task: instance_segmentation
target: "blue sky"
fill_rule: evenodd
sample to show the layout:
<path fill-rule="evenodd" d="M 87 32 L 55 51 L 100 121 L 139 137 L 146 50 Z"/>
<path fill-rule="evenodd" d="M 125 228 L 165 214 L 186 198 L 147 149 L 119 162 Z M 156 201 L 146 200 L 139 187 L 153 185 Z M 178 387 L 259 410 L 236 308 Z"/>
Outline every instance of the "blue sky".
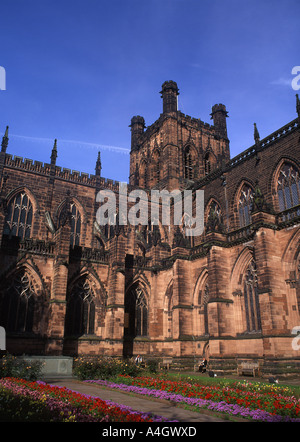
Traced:
<path fill-rule="evenodd" d="M 94 173 L 97 152 L 100 147 L 102 162 L 102 176 L 127 182 L 129 173 L 130 121 L 133 115 L 142 115 L 150 126 L 162 113 L 161 86 L 165 80 L 175 80 L 180 90 L 179 109 L 186 114 L 210 123 L 211 105 L 224 102 L 229 113 L 228 133 L 232 158 L 253 144 L 253 123 L 256 122 L 261 139 L 296 117 L 295 98 L 296 91 L 291 88 L 292 68 L 300 65 L 300 0 L 88 0 L 0 0 L 0 65 L 6 69 L 6 90 L 0 90 L 0 132 L 4 133 L 7 124 L 11 128 L 8 153 L 44 162 L 49 162 L 54 138 L 58 139 L 58 165 L 83 172 Z"/>

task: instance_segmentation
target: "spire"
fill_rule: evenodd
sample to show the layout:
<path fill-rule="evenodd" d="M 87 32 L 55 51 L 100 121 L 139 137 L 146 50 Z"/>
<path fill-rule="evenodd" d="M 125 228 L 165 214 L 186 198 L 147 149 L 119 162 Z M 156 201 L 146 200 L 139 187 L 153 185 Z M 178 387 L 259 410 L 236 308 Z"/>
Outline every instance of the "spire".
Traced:
<path fill-rule="evenodd" d="M 258 145 L 260 141 L 260 136 L 255 122 L 254 124 L 254 136 L 255 144 Z"/>
<path fill-rule="evenodd" d="M 56 164 L 57 152 L 57 139 L 54 140 L 54 145 L 52 151 L 50 159 L 51 159 L 51 165 L 55 165 Z"/>
<path fill-rule="evenodd" d="M 6 151 L 8 144 L 8 140 L 9 140 L 8 136 L 8 132 L 9 126 L 6 126 L 6 130 L 4 135 L 2 139 L 1 148 L 1 152 L 7 153 L 6 152 Z"/>
<path fill-rule="evenodd" d="M 98 156 L 97 158 L 95 170 L 96 176 L 101 176 L 101 170 L 102 168 L 100 155 L 100 151 L 98 152 Z"/>

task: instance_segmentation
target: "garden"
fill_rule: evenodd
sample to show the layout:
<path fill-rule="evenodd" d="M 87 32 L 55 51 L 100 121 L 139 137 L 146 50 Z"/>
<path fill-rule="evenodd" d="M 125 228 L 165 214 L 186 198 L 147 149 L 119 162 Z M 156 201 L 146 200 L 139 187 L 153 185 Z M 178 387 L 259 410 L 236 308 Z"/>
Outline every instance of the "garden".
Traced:
<path fill-rule="evenodd" d="M 180 373 L 160 372 L 153 360 L 142 367 L 129 360 L 121 360 L 110 358 L 87 359 L 80 358 L 74 361 L 74 376 L 82 382 L 95 384 L 99 386 L 157 400 L 169 401 L 170 405 L 183 407 L 194 411 L 212 413 L 232 421 L 239 420 L 262 422 L 300 422 L 300 388 L 279 384 L 271 384 L 267 382 L 244 381 L 222 378 L 210 378 L 206 375 L 191 375 Z M 5 356 L 0 363 L 0 421 L 69 422 L 168 422 L 163 417 L 134 411 L 128 407 L 99 399 L 60 387 L 47 384 L 40 379 L 40 369 L 39 365 L 31 366 L 11 356 Z"/>

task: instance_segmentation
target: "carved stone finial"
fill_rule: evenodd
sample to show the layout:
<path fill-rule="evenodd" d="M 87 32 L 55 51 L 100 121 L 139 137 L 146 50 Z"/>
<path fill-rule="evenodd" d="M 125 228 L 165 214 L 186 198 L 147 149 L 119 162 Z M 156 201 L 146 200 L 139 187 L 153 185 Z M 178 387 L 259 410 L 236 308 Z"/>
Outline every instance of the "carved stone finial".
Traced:
<path fill-rule="evenodd" d="M 8 140 L 9 140 L 8 136 L 8 132 L 9 126 L 6 126 L 5 134 L 4 135 L 2 139 L 1 148 L 1 152 L 4 152 L 5 154 L 8 144 Z"/>
<path fill-rule="evenodd" d="M 54 165 L 56 164 L 57 152 L 57 139 L 54 140 L 54 145 L 52 151 L 50 159 L 51 159 L 51 164 Z"/>
<path fill-rule="evenodd" d="M 254 136 L 255 144 L 259 144 L 260 140 L 260 136 L 257 128 L 256 123 L 254 123 Z"/>
<path fill-rule="evenodd" d="M 97 158 L 95 170 L 96 176 L 101 176 L 101 171 L 102 167 L 101 162 L 100 151 L 98 152 L 98 156 Z"/>

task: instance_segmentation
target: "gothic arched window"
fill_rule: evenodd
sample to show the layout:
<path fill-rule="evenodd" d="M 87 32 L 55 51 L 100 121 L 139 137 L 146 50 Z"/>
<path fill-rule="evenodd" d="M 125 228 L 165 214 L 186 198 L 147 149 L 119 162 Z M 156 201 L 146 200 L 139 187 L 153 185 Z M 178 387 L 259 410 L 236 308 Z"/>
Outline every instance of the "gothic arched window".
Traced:
<path fill-rule="evenodd" d="M 208 334 L 208 319 L 207 306 L 209 298 L 209 287 L 207 283 L 206 283 L 203 291 L 201 290 L 200 289 L 199 296 L 199 304 L 202 309 L 203 307 L 204 321 L 204 333 L 207 334 Z"/>
<path fill-rule="evenodd" d="M 7 235 L 16 236 L 20 237 L 22 239 L 30 237 L 32 222 L 33 208 L 30 200 L 25 192 L 20 192 L 11 199 L 8 205 L 7 212 L 4 229 L 3 233 Z"/>
<path fill-rule="evenodd" d="M 71 335 L 75 335 L 94 334 L 95 320 L 95 305 L 93 292 L 89 282 L 86 277 L 84 277 L 79 279 L 73 287 L 68 296 L 66 316 L 66 334 Z"/>
<path fill-rule="evenodd" d="M 173 285 L 172 285 L 168 288 L 167 293 L 167 334 L 168 338 L 172 338 L 173 336 L 173 303 Z"/>
<path fill-rule="evenodd" d="M 185 150 L 184 155 L 184 175 L 186 179 L 190 179 L 191 181 L 194 177 L 193 170 L 193 159 L 191 151 L 189 147 L 188 146 Z"/>
<path fill-rule="evenodd" d="M 280 211 L 286 210 L 299 204 L 300 200 L 300 182 L 298 170 L 291 164 L 285 162 L 279 173 L 277 191 L 279 206 Z"/>
<path fill-rule="evenodd" d="M 71 205 L 71 229 L 70 240 L 70 244 L 72 247 L 81 245 L 80 244 L 81 222 L 81 216 L 79 211 L 77 207 L 73 202 Z"/>
<path fill-rule="evenodd" d="M 73 202 L 66 201 L 63 205 L 59 215 L 59 225 L 61 226 L 65 225 L 66 222 L 70 222 L 71 224 L 70 243 L 71 247 L 78 246 L 80 245 L 81 223 L 81 215 L 79 210 L 75 203 Z"/>
<path fill-rule="evenodd" d="M 211 170 L 211 165 L 210 160 L 209 153 L 207 153 L 204 158 L 204 162 L 205 174 L 206 175 L 210 174 Z"/>
<path fill-rule="evenodd" d="M 3 291 L 0 297 L 0 324 L 4 327 L 6 331 L 13 332 L 31 332 L 33 327 L 33 322 L 35 302 L 35 297 L 33 284 L 29 275 L 24 270 L 15 274 L 14 274 Z"/>
<path fill-rule="evenodd" d="M 137 287 L 132 288 L 126 297 L 125 310 L 125 314 L 127 318 L 126 322 L 127 322 L 125 330 L 126 334 L 132 336 L 147 336 L 148 332 L 148 309 L 146 297 L 141 288 L 137 286 Z"/>
<path fill-rule="evenodd" d="M 247 331 L 261 331 L 261 323 L 259 302 L 258 293 L 258 287 L 257 278 L 256 265 L 254 260 L 252 260 L 247 268 L 244 278 L 244 300 L 246 317 Z"/>
<path fill-rule="evenodd" d="M 240 227 L 242 227 L 246 226 L 251 223 L 251 213 L 253 205 L 253 194 L 254 194 L 253 190 L 249 185 L 245 184 L 244 184 L 241 190 L 238 205 L 239 217 Z"/>
<path fill-rule="evenodd" d="M 222 212 L 220 206 L 216 201 L 212 201 L 209 206 L 207 220 L 207 231 L 212 231 L 221 230 L 223 227 L 223 221 Z"/>

